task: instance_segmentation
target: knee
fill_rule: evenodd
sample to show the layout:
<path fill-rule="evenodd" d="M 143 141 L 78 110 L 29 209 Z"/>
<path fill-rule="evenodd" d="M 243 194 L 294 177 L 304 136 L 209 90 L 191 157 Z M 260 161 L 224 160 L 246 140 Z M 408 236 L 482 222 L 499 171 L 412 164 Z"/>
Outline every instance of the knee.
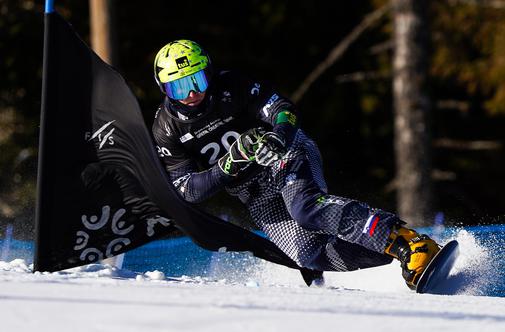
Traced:
<path fill-rule="evenodd" d="M 306 229 L 317 229 L 317 222 L 319 214 L 319 210 L 317 206 L 319 197 L 322 197 L 322 195 L 317 196 L 313 195 L 309 197 L 301 195 L 297 195 L 293 201 L 290 208 L 290 214 L 293 219 L 297 222 L 297 224 Z"/>
<path fill-rule="evenodd" d="M 369 216 L 371 211 L 370 207 L 365 203 L 357 201 L 351 200 L 344 206 L 342 213 L 345 216 L 349 219 L 356 221 L 362 220 L 366 220 Z"/>

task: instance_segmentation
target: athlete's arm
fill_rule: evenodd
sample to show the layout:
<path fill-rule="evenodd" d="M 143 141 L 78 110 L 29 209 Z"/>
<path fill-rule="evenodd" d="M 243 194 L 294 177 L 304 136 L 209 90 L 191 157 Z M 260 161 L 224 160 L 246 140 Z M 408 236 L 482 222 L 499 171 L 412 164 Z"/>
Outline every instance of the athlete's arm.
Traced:
<path fill-rule="evenodd" d="M 172 182 L 179 193 L 186 201 L 193 203 L 199 203 L 209 198 L 225 187 L 226 184 L 233 180 L 233 177 L 224 173 L 217 164 L 204 171 L 199 172 L 196 163 L 176 138 L 172 135 L 167 135 L 167 130 L 163 128 L 167 125 L 156 121 L 153 125 L 153 135 L 155 140 L 158 153 L 167 171 Z"/>
<path fill-rule="evenodd" d="M 176 169 L 170 170 L 169 173 L 170 178 L 173 184 L 183 198 L 187 201 L 193 203 L 199 203 L 211 197 L 225 187 L 233 178 L 230 176 L 223 173 L 217 164 L 206 170 L 205 171 L 197 172 L 197 168 L 193 161 Z"/>
<path fill-rule="evenodd" d="M 209 198 L 225 187 L 233 178 L 233 177 L 224 173 L 217 164 L 204 171 L 199 172 L 196 164 L 185 152 L 171 146 L 158 142 L 157 148 L 164 163 L 166 169 L 173 184 L 181 196 L 187 201 L 193 203 L 199 203 Z"/>
<path fill-rule="evenodd" d="M 288 147 L 292 142 L 299 126 L 299 122 L 296 113 L 295 105 L 288 99 L 282 96 L 266 83 L 258 82 L 245 78 L 242 78 L 242 85 L 245 92 L 244 96 L 249 113 L 253 113 L 259 119 L 272 127 L 272 131 L 281 136 L 285 141 Z"/>

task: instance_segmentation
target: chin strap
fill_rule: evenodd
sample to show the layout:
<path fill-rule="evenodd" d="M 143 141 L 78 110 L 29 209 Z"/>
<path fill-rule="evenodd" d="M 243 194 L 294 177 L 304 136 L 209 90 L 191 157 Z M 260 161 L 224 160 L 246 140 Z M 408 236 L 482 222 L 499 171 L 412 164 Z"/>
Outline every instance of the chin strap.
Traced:
<path fill-rule="evenodd" d="M 191 106 L 185 105 L 178 101 L 170 98 L 166 96 L 164 104 L 166 108 L 179 118 L 183 120 L 190 120 L 198 117 L 204 114 L 206 110 L 210 109 L 210 103 L 212 99 L 207 93 L 204 99 L 198 106 Z"/>

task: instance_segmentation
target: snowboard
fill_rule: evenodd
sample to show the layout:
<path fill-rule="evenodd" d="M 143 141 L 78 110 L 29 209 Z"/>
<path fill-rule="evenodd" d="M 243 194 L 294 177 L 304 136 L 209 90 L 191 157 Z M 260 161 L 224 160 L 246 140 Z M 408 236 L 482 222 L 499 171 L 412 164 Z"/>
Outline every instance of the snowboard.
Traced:
<path fill-rule="evenodd" d="M 439 251 L 428 265 L 418 281 L 416 289 L 416 293 L 436 293 L 437 285 L 446 280 L 459 254 L 459 243 L 455 240 L 453 240 L 448 243 Z"/>

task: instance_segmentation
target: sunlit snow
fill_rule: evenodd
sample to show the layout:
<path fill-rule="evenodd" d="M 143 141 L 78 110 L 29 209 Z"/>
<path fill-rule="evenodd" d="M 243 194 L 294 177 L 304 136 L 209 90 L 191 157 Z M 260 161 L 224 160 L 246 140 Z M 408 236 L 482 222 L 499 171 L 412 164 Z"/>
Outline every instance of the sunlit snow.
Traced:
<path fill-rule="evenodd" d="M 505 298 L 479 296 L 495 274 L 487 253 L 467 231 L 461 231 L 455 235 L 461 246 L 461 255 L 446 287 L 453 295 L 419 295 L 409 290 L 403 283 L 400 267 L 397 263 L 377 268 L 345 273 L 325 273 L 326 283 L 324 287 L 306 288 L 297 271 L 263 262 L 244 269 L 231 270 L 225 266 L 214 266 L 212 277 L 172 277 L 160 271 L 138 273 L 105 265 L 95 264 L 54 273 L 32 273 L 30 266 L 20 259 L 0 263 L 0 331 L 73 331 L 261 331 L 488 331 L 505 331 Z"/>

